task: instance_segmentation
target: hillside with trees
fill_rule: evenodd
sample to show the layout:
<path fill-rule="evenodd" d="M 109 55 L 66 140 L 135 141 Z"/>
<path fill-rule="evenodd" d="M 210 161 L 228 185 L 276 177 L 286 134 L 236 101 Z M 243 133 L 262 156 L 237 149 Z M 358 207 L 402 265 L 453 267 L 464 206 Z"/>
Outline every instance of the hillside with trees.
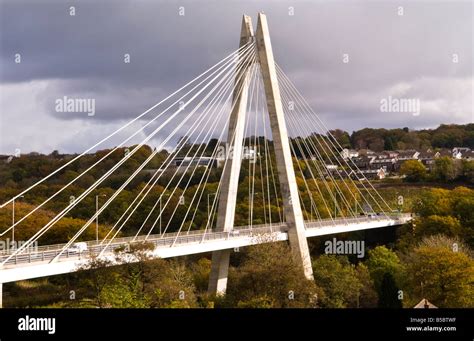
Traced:
<path fill-rule="evenodd" d="M 430 187 L 413 187 L 410 183 L 393 187 L 388 183 L 378 189 L 382 197 L 395 209 L 416 214 L 415 219 L 402 227 L 363 231 L 336 235 L 339 240 L 365 240 L 366 255 L 362 259 L 349 255 L 325 255 L 324 242 L 336 236 L 323 236 L 309 240 L 315 280 L 310 282 L 303 277 L 286 243 L 270 243 L 233 251 L 231 258 L 228 291 L 226 297 L 213 297 L 206 293 L 210 267 L 210 255 L 206 254 L 170 259 L 149 259 L 146 252 L 149 245 L 136 244 L 129 249 L 116 250 L 117 266 L 109 267 L 102 260 L 92 259 L 82 271 L 72 274 L 4 284 L 5 307 L 141 307 L 162 308 L 211 307 L 273 308 L 296 307 L 316 308 L 377 307 L 412 307 L 425 297 L 438 307 L 474 307 L 474 214 L 474 190 L 460 186 L 450 189 L 438 188 L 449 181 L 449 167 L 440 160 L 438 182 Z M 95 195 L 109 197 L 152 151 L 150 147 L 144 146 L 75 208 L 52 230 L 40 239 L 40 244 L 63 243 L 95 213 Z M 49 155 L 31 154 L 0 161 L 0 200 L 4 202 L 50 173 L 75 156 L 54 152 Z M 178 188 L 173 195 L 164 187 L 171 179 L 171 174 L 163 174 L 141 207 L 124 227 L 120 236 L 135 234 L 161 192 L 169 193 L 170 207 L 163 212 L 163 221 L 170 226 L 169 232 L 176 231 L 186 211 L 189 200 L 197 190 L 197 178 L 203 174 L 202 168 L 193 175 L 184 174 L 181 180 L 172 182 Z M 27 239 L 66 206 L 126 154 L 131 147 L 116 150 L 104 164 L 71 184 L 52 201 L 39 208 L 34 218 L 26 218 L 16 229 L 17 240 Z M 16 201 L 16 220 L 20 219 L 111 151 L 102 150 L 86 156 L 38 186 Z M 135 178 L 100 216 L 99 238 L 103 238 L 149 179 L 153 170 L 159 169 L 170 153 L 161 150 L 146 170 Z M 304 184 L 317 169 L 295 158 L 294 165 L 297 171 L 297 182 L 303 198 L 303 213 L 308 220 L 314 213 L 310 207 L 315 206 L 324 219 L 335 213 L 324 205 L 323 198 L 330 200 L 329 188 L 313 196 L 313 204 L 307 193 L 316 193 L 317 182 Z M 248 162 L 243 161 L 236 213 L 236 225 L 246 225 L 248 220 L 249 183 L 265 183 L 272 172 L 268 167 L 277 166 L 271 156 L 268 164 L 258 160 L 263 172 L 253 173 Z M 263 202 L 272 204 L 272 221 L 278 221 L 280 213 L 276 191 L 267 192 L 256 187 L 253 224 L 264 223 L 267 218 Z M 417 139 L 439 144 L 441 134 L 456 136 L 463 133 L 462 141 L 471 147 L 472 124 L 460 128 L 441 127 L 433 131 L 416 133 Z M 202 229 L 206 227 L 208 204 L 204 199 L 199 205 L 191 229 Z M 375 133 L 365 132 L 351 135 L 341 134 L 338 139 L 347 144 L 354 140 L 380 144 L 381 140 L 372 139 Z M 222 168 L 211 169 L 204 193 L 206 197 L 216 192 Z M 0 210 L 0 231 L 9 226 L 12 219 L 11 204 Z M 408 178 L 414 181 L 425 176 L 421 168 L 408 163 L 404 170 Z M 89 226 L 81 240 L 94 240 L 96 227 Z M 403 131 L 392 143 L 408 143 L 406 137 L 411 133 Z M 349 182 L 340 188 L 357 195 L 355 186 Z M 184 194 L 184 204 L 180 205 L 178 200 L 188 182 L 190 187 Z M 129 253 L 140 259 L 137 263 L 127 263 Z M 263 141 L 272 148 L 272 141 Z M 189 144 L 188 151 L 197 147 Z M 397 199 L 404 197 L 403 204 Z"/>
<path fill-rule="evenodd" d="M 344 148 L 363 149 L 367 148 L 375 151 L 390 150 L 403 150 L 408 149 L 425 150 L 429 148 L 444 148 L 465 147 L 474 148 L 474 123 L 463 125 L 449 124 L 451 125 L 441 125 L 435 129 L 411 130 L 407 128 L 387 129 L 382 128 L 378 129 L 370 128 L 366 128 L 350 133 L 340 130 L 332 130 L 331 132 Z"/>

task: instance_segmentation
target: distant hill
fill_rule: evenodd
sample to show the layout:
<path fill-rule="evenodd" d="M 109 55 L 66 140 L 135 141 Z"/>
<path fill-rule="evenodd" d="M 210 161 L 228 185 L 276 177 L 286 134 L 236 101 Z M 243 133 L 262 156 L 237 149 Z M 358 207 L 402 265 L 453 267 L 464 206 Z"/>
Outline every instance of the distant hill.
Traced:
<path fill-rule="evenodd" d="M 474 123 L 463 125 L 449 124 L 451 125 L 441 125 L 435 129 L 411 130 L 407 128 L 386 129 L 382 128 L 377 129 L 371 128 L 365 128 L 357 131 L 353 131 L 349 136 L 348 132 L 337 129 L 330 131 L 342 146 L 347 148 L 362 149 L 368 148 L 375 151 L 414 149 L 421 150 L 429 148 L 442 148 L 465 147 L 474 148 Z"/>

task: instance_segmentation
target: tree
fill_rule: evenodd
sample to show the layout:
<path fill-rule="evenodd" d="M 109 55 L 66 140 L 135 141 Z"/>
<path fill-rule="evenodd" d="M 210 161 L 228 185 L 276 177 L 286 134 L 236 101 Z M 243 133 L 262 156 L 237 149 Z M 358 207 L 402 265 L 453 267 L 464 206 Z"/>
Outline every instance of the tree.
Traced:
<path fill-rule="evenodd" d="M 452 212 L 452 202 L 451 198 L 450 191 L 445 189 L 433 188 L 424 194 L 415 204 L 413 208 L 416 213 L 423 217 L 433 215 L 450 215 Z"/>
<path fill-rule="evenodd" d="M 322 293 L 313 281 L 305 278 L 299 261 L 294 258 L 287 243 L 273 242 L 252 246 L 242 257 L 242 261 L 238 268 L 231 268 L 225 300 L 222 304 L 226 306 L 251 306 L 280 308 L 287 307 L 315 307 Z"/>
<path fill-rule="evenodd" d="M 67 241 L 82 227 L 86 224 L 86 220 L 64 217 L 54 224 L 54 228 L 49 229 L 39 238 L 38 243 L 44 245 L 60 243 Z M 15 230 L 15 239 L 24 241 L 30 239 L 40 228 L 48 223 L 55 216 L 54 212 L 40 208 L 35 213 L 30 215 L 21 222 Z M 15 202 L 15 214 L 17 222 L 33 210 L 35 206 L 21 201 Z M 4 209 L 0 211 L 0 226 L 10 226 L 12 219 L 12 210 Z M 95 239 L 95 225 L 90 225 L 79 238 L 79 240 L 91 240 Z M 99 238 L 105 237 L 107 230 L 103 225 L 99 225 Z M 6 234 L 4 239 L 11 234 Z"/>
<path fill-rule="evenodd" d="M 197 262 L 192 265 L 192 272 L 194 280 L 194 284 L 197 290 L 201 292 L 206 292 L 209 280 L 209 276 L 211 267 L 211 261 L 206 258 L 200 258 Z"/>
<path fill-rule="evenodd" d="M 238 308 L 271 308 L 275 306 L 275 300 L 267 296 L 262 296 L 260 297 L 256 297 L 251 299 L 247 301 L 239 301 L 237 305 Z"/>
<path fill-rule="evenodd" d="M 403 162 L 400 168 L 400 174 L 405 176 L 407 181 L 411 182 L 415 182 L 420 181 L 425 179 L 426 175 L 426 169 L 425 167 L 420 161 L 416 160 L 408 160 L 404 162 Z"/>
<path fill-rule="evenodd" d="M 119 272 L 114 273 L 115 283 L 108 286 L 104 293 L 104 299 L 111 307 L 128 308 L 149 307 L 151 299 L 146 289 L 147 282 L 150 275 L 148 272 L 151 260 L 149 252 L 153 250 L 153 244 L 144 242 L 142 243 L 134 243 L 120 247 L 115 250 L 116 256 L 116 263 L 123 264 L 118 268 Z"/>
<path fill-rule="evenodd" d="M 125 248 L 120 248 L 117 252 L 117 262 L 123 264 L 117 268 L 118 271 L 114 273 L 114 283 L 106 287 L 103 294 L 104 300 L 111 307 L 130 308 L 145 307 L 158 308 L 185 308 L 197 306 L 193 281 L 193 277 L 182 262 L 172 261 L 168 261 L 161 259 L 152 259 L 149 252 L 154 248 L 152 244 L 148 243 L 134 243 Z"/>
<path fill-rule="evenodd" d="M 453 217 L 449 216 L 444 216 L 433 215 L 419 219 L 415 226 L 415 234 L 417 237 L 434 235 L 439 234 L 443 234 L 447 236 L 453 236 L 451 237 L 459 236 L 461 231 L 461 226 L 459 220 Z"/>
<path fill-rule="evenodd" d="M 114 280 L 114 284 L 109 285 L 105 287 L 102 293 L 102 299 L 105 303 L 107 307 L 118 308 L 146 308 L 150 307 L 149 303 L 146 299 L 146 297 L 142 297 L 138 295 L 139 291 L 137 287 L 131 287 L 132 282 L 125 281 L 118 273 L 113 273 Z M 132 283 L 137 284 L 137 282 L 135 281 Z"/>
<path fill-rule="evenodd" d="M 470 161 L 464 160 L 462 162 L 462 176 L 464 180 L 470 183 L 474 184 L 474 161 Z"/>
<path fill-rule="evenodd" d="M 25 176 L 26 174 L 25 170 L 21 169 L 15 169 L 12 173 L 12 179 L 17 183 L 21 182 Z"/>
<path fill-rule="evenodd" d="M 459 220 L 461 224 L 461 232 L 460 236 L 470 247 L 474 247 L 474 191 L 464 187 L 458 187 L 452 191 L 453 204 L 452 205 L 452 214 L 456 216 Z"/>
<path fill-rule="evenodd" d="M 472 249 L 457 238 L 448 237 L 443 235 L 434 235 L 436 236 L 431 236 L 423 238 L 421 242 L 416 245 L 418 246 L 423 245 L 432 248 L 447 248 L 455 252 L 459 252 L 463 253 L 472 257 L 473 255 Z M 401 256 L 405 257 L 404 255 Z"/>
<path fill-rule="evenodd" d="M 380 296 L 382 282 L 383 278 L 386 273 L 392 274 L 395 279 L 398 280 L 402 271 L 403 271 L 403 267 L 397 254 L 384 246 L 378 246 L 368 252 L 368 258 L 366 262 L 370 275 L 374 283 L 375 287 Z"/>
<path fill-rule="evenodd" d="M 356 266 L 356 274 L 359 281 L 361 285 L 359 292 L 359 296 L 357 302 L 357 307 L 366 308 L 373 308 L 377 306 L 378 300 L 378 296 L 375 290 L 374 283 L 371 277 L 368 269 L 366 265 L 361 262 Z"/>
<path fill-rule="evenodd" d="M 380 291 L 378 306 L 381 308 L 402 308 L 402 301 L 399 297 L 399 289 L 394 278 L 392 274 L 387 272 L 383 276 Z"/>
<path fill-rule="evenodd" d="M 462 126 L 454 125 L 441 125 L 434 131 L 432 139 L 432 143 L 434 147 L 447 148 L 452 148 L 457 146 L 461 146 L 463 144 L 463 140 L 466 134 Z"/>
<path fill-rule="evenodd" d="M 105 259 L 100 259 L 93 256 L 87 263 L 80 267 L 78 271 L 81 271 L 80 279 L 83 285 L 91 289 L 96 305 L 101 308 L 104 307 L 104 293 L 106 288 L 113 283 L 113 278 L 112 271 L 110 267 L 112 265 L 112 261 Z"/>
<path fill-rule="evenodd" d="M 216 148 L 219 141 L 219 140 L 215 138 L 211 138 L 213 139 L 210 139 L 208 144 L 207 144 L 205 152 L 206 152 L 206 156 L 212 156 L 214 149 Z"/>
<path fill-rule="evenodd" d="M 338 257 L 331 255 L 322 255 L 313 262 L 314 275 L 316 284 L 322 288 L 324 292 L 324 296 L 321 300 L 321 306 L 328 308 L 335 308 L 356 307 L 362 285 L 358 279 L 356 270 L 348 261 L 346 257 Z"/>
<path fill-rule="evenodd" d="M 334 129 L 336 130 L 331 130 L 330 129 L 329 134 L 333 136 L 334 138 L 339 144 L 342 148 L 352 148 L 350 140 L 350 136 L 349 136 L 348 132 L 344 131 L 340 129 Z"/>
<path fill-rule="evenodd" d="M 418 136 L 418 133 L 414 131 L 412 132 L 408 132 L 406 135 L 405 133 L 401 139 L 401 142 L 403 142 L 406 149 L 419 149 L 420 147 L 421 141 Z"/>
<path fill-rule="evenodd" d="M 184 262 L 175 260 L 167 261 L 159 259 L 153 261 L 153 271 L 148 273 L 148 280 L 145 289 L 151 299 L 150 306 L 156 308 L 189 308 L 198 306 L 195 294 L 196 290 L 193 281 L 193 277 L 191 273 L 186 267 Z"/>
<path fill-rule="evenodd" d="M 455 166 L 452 159 L 450 157 L 444 156 L 446 157 L 441 157 L 436 159 L 434 165 L 433 171 L 433 175 L 434 179 L 441 181 L 451 181 L 455 179 L 456 175 L 456 171 Z"/>
<path fill-rule="evenodd" d="M 395 148 L 395 146 L 393 142 L 393 138 L 390 136 L 386 136 L 384 140 L 384 150 L 394 150 Z"/>
<path fill-rule="evenodd" d="M 439 307 L 466 307 L 466 308 L 474 306 L 474 261 L 470 255 L 473 253 L 457 241 L 439 236 L 426 238 L 421 244 L 405 256 L 406 262 L 408 285 L 409 290 L 414 303 L 422 298 L 426 298 Z"/>

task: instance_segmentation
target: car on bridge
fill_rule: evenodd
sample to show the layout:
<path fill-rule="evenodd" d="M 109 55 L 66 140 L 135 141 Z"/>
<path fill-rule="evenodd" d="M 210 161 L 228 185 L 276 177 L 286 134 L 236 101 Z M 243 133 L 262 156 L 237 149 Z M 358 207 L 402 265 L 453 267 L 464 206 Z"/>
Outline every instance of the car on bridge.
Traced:
<path fill-rule="evenodd" d="M 86 242 L 78 242 L 71 245 L 67 250 L 68 253 L 81 253 L 88 250 L 88 246 Z"/>

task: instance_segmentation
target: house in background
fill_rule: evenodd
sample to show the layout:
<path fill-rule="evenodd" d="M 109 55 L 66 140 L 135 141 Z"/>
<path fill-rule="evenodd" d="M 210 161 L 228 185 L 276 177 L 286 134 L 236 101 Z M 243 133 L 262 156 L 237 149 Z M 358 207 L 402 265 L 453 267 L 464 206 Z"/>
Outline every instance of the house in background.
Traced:
<path fill-rule="evenodd" d="M 418 309 L 422 308 L 427 309 L 434 309 L 438 308 L 438 307 L 429 302 L 427 299 L 423 298 L 418 304 L 413 307 L 413 308 Z"/>
<path fill-rule="evenodd" d="M 351 149 L 346 149 L 348 148 L 341 150 L 341 157 L 346 160 L 348 159 L 355 158 L 359 156 L 359 152 L 357 150 Z"/>
<path fill-rule="evenodd" d="M 385 168 L 382 167 L 378 169 L 373 169 L 361 170 L 353 173 L 356 177 L 357 175 L 359 179 L 364 177 L 370 180 L 378 179 L 379 180 L 383 179 L 387 176 L 388 172 Z"/>

